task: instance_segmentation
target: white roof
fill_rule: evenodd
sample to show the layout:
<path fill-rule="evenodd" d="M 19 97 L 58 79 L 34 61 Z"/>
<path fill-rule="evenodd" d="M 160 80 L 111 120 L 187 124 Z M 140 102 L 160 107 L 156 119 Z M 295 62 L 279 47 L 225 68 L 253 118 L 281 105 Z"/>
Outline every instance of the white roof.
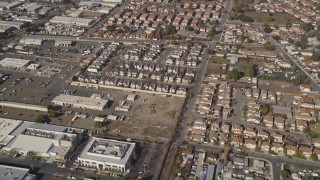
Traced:
<path fill-rule="evenodd" d="M 0 179 L 3 180 L 11 180 L 15 179 L 16 180 L 21 180 L 25 178 L 29 172 L 29 169 L 25 168 L 21 168 L 12 166 L 0 165 Z"/>
<path fill-rule="evenodd" d="M 0 65 L 2 66 L 13 67 L 24 67 L 31 61 L 29 60 L 20 59 L 12 58 L 4 58 L 4 59 L 0 61 Z"/>
<path fill-rule="evenodd" d="M 7 119 L 3 118 L 0 118 L 0 144 L 6 145 L 11 138 L 8 138 L 8 134 L 9 136 L 22 122 L 23 121 Z"/>
<path fill-rule="evenodd" d="M 53 139 L 34 136 L 27 135 L 21 134 L 15 138 L 7 147 L 11 149 L 18 149 L 26 151 L 30 151 L 42 153 L 46 153 L 52 148 L 53 144 L 52 140 Z"/>
<path fill-rule="evenodd" d="M 135 145 L 135 143 L 131 143 L 127 142 L 108 139 L 96 138 L 95 137 L 91 139 L 91 140 L 87 145 L 79 156 L 78 158 L 79 158 L 98 161 L 124 165 L 127 163 L 134 149 Z"/>
<path fill-rule="evenodd" d="M 93 98 L 87 97 L 75 96 L 63 94 L 61 94 L 57 96 L 52 100 L 52 102 L 57 103 L 66 103 L 70 104 L 79 105 L 86 107 L 99 107 L 102 109 L 105 107 L 108 101 L 108 100 Z"/>

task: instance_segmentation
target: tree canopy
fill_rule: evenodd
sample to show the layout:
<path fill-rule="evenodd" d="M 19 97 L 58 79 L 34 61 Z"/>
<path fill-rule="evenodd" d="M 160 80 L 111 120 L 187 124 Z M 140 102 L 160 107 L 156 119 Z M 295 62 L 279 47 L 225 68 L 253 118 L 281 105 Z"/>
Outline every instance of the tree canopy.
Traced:
<path fill-rule="evenodd" d="M 238 70 L 237 69 L 233 69 L 230 73 L 230 78 L 236 81 L 237 80 L 240 78 L 240 74 Z"/>
<path fill-rule="evenodd" d="M 48 116 L 43 114 L 39 114 L 37 118 L 36 117 L 35 122 L 40 123 L 48 123 L 50 120 Z"/>

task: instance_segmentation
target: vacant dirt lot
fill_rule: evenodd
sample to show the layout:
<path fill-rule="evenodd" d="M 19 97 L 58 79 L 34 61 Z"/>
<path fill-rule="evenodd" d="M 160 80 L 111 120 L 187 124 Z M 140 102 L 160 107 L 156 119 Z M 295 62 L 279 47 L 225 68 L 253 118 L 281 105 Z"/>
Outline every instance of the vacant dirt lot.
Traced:
<path fill-rule="evenodd" d="M 173 134 L 177 121 L 178 116 L 180 113 L 184 99 L 184 98 L 169 97 L 165 97 L 160 95 L 144 94 L 139 94 L 139 99 L 131 103 L 133 108 L 129 112 L 130 116 L 129 116 L 128 120 L 122 121 L 112 121 L 111 125 L 109 129 L 108 134 L 112 136 L 116 136 L 124 138 L 131 138 L 140 140 L 144 140 L 156 142 L 157 141 L 166 143 L 170 140 Z"/>
<path fill-rule="evenodd" d="M 274 24 L 279 25 L 287 25 L 285 24 L 289 21 L 293 22 L 297 22 L 298 20 L 294 18 L 295 17 L 287 13 L 273 13 L 273 16 L 272 16 L 275 20 L 271 22 L 268 22 L 269 13 L 259 12 L 247 12 L 245 13 L 248 17 L 249 16 L 255 20 L 255 22 L 262 23 Z"/>

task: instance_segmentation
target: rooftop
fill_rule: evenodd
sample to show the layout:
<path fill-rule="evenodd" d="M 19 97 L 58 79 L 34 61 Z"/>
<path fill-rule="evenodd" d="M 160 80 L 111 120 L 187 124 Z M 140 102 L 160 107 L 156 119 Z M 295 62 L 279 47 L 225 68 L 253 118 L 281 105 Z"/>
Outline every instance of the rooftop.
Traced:
<path fill-rule="evenodd" d="M 0 144 L 4 144 L 5 145 L 8 141 L 10 138 L 7 136 L 10 134 L 23 122 L 18 120 L 14 120 L 8 119 L 0 118 Z"/>
<path fill-rule="evenodd" d="M 61 94 L 57 96 L 51 101 L 55 103 L 63 102 L 61 103 L 71 104 L 75 105 L 75 104 L 79 105 L 88 106 L 94 106 L 99 107 L 103 109 L 106 105 L 108 102 L 108 100 L 101 99 L 95 98 L 86 97 L 76 96 L 69 95 L 63 94 Z"/>
<path fill-rule="evenodd" d="M 12 166 L 0 165 L 0 179 L 3 180 L 13 180 L 13 179 L 17 180 L 21 180 L 25 178 L 29 172 L 29 169 L 24 168 L 20 168 Z"/>
<path fill-rule="evenodd" d="M 119 164 L 124 164 L 128 161 L 130 156 L 134 149 L 135 145 L 134 143 L 125 142 L 121 141 L 106 139 L 97 138 L 93 138 L 87 145 L 83 151 L 80 155 L 79 158 L 89 159 L 99 161 L 114 163 Z"/>
<path fill-rule="evenodd" d="M 30 61 L 30 60 L 19 59 L 15 58 L 4 58 L 4 59 L 0 61 L 0 65 L 3 66 L 19 67 L 23 67 L 27 65 Z"/>

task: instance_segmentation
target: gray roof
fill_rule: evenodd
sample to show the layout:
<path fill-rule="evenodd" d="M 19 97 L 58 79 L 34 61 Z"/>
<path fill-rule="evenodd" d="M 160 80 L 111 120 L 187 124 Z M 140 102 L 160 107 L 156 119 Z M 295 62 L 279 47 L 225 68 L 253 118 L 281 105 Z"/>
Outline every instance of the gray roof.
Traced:
<path fill-rule="evenodd" d="M 0 165 L 0 179 L 3 180 L 11 180 L 15 179 L 16 180 L 21 180 L 25 178 L 29 172 L 29 169 L 25 168 L 21 168 L 12 166 Z"/>

